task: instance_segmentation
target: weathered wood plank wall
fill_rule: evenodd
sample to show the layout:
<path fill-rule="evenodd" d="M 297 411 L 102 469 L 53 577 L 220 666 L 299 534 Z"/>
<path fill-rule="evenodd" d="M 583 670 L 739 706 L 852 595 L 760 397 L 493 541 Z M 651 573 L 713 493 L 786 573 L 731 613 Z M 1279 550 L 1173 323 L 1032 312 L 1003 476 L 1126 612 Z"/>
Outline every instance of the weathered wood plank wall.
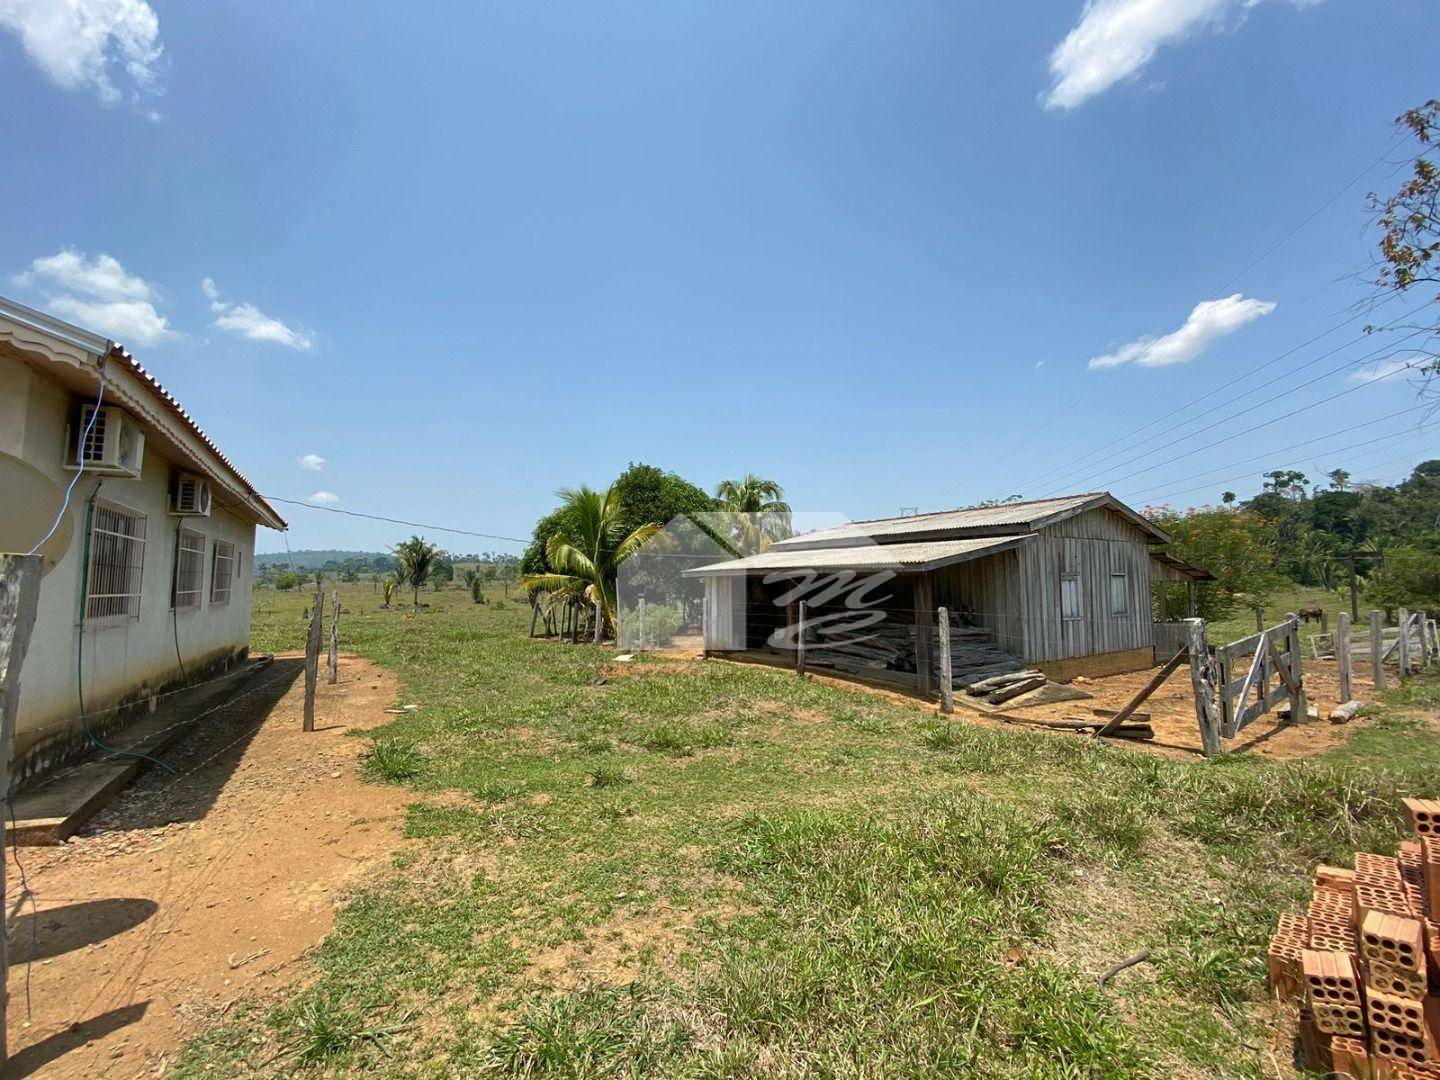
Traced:
<path fill-rule="evenodd" d="M 1023 658 L 1033 662 L 1054 660 L 1140 648 L 1153 645 L 1151 602 L 1152 564 L 1145 535 L 1121 517 L 1105 509 L 1096 509 L 1050 526 L 1018 550 L 1022 622 L 1024 626 Z M 1069 573 L 1078 575 L 1081 602 L 1079 618 L 1061 618 L 1061 578 Z M 1111 615 L 1110 574 L 1126 575 L 1126 614 Z"/>
<path fill-rule="evenodd" d="M 1020 559 L 1015 549 L 935 571 L 935 602 L 955 612 L 972 612 L 977 623 L 994 633 L 998 647 L 1017 656 L 1024 654 L 1024 632 L 1021 605 Z"/>

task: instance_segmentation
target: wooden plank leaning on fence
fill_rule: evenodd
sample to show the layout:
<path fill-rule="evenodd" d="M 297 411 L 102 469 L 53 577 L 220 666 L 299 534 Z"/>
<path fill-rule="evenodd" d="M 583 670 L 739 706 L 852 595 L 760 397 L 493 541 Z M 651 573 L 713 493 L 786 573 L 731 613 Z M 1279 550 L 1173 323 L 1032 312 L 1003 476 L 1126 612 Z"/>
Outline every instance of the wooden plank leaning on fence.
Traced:
<path fill-rule="evenodd" d="M 1175 654 L 1137 695 L 1102 726 L 1094 732 L 1095 737 L 1108 736 L 1117 730 L 1134 714 L 1138 707 L 1162 685 L 1170 675 L 1189 659 L 1189 645 L 1178 650 Z"/>
<path fill-rule="evenodd" d="M 5 884 L 4 843 L 10 785 L 10 767 L 20 689 L 20 674 L 35 619 L 43 556 L 33 555 L 0 555 L 0 754 L 3 758 L 3 777 L 0 781 L 0 844 L 0 912 L 8 912 Z M 8 1009 L 8 936 L 0 933 L 0 978 L 7 981 L 0 989 L 0 1073 L 4 1073 L 8 1055 L 6 1025 Z"/>
<path fill-rule="evenodd" d="M 1186 619 L 1189 635 L 1187 648 L 1195 706 L 1200 728 L 1203 752 L 1207 757 L 1221 754 L 1220 719 L 1215 698 L 1214 672 L 1206 637 L 1206 624 L 1202 618 Z"/>
<path fill-rule="evenodd" d="M 304 708 L 302 730 L 309 732 L 314 731 L 314 707 L 318 669 L 318 661 L 322 638 L 323 587 L 317 583 L 316 600 L 311 612 L 311 617 L 306 640 Z"/>
<path fill-rule="evenodd" d="M 329 631 L 327 660 L 328 664 L 328 683 L 335 684 L 338 680 L 338 626 L 340 615 L 340 598 L 338 587 L 332 595 L 332 611 Z"/>

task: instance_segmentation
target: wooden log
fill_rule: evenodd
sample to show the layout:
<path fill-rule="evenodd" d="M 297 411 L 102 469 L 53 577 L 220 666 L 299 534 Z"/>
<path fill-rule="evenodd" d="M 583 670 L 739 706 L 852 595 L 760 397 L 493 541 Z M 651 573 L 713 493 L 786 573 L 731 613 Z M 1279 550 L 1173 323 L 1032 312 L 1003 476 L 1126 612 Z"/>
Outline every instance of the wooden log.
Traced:
<path fill-rule="evenodd" d="M 939 708 L 942 713 L 954 713 L 954 687 L 952 666 L 953 660 L 951 640 L 951 626 L 949 613 L 946 607 L 940 606 L 937 611 L 938 648 L 940 669 L 939 676 Z"/>
<path fill-rule="evenodd" d="M 1048 680 L 1042 675 L 1034 678 L 1012 683 L 989 694 L 984 698 L 988 704 L 998 705 L 1045 685 Z"/>
<path fill-rule="evenodd" d="M 1027 669 L 1023 671 L 998 675 L 968 684 L 965 691 L 973 696 L 979 696 L 1013 683 L 1038 677 L 1044 677 L 1040 671 Z"/>
<path fill-rule="evenodd" d="M 0 555 L 0 758 L 3 762 L 3 777 L 0 781 L 0 887 L 0 911 L 9 912 L 5 883 L 5 832 L 8 815 L 2 811 L 9 801 L 11 781 L 11 761 L 20 690 L 20 676 L 35 621 L 43 560 L 40 555 Z M 0 1073 L 7 1072 L 8 1052 L 6 1025 L 8 1017 L 8 935 L 0 933 L 0 979 L 6 980 L 0 987 Z"/>
<path fill-rule="evenodd" d="M 1339 724 L 1348 722 L 1354 719 L 1364 707 L 1362 702 L 1355 700 L 1347 700 L 1342 704 L 1338 705 L 1330 714 L 1329 719 L 1332 724 Z"/>
<path fill-rule="evenodd" d="M 1220 721 L 1214 698 L 1213 687 L 1213 670 L 1207 642 L 1205 620 L 1198 619 L 1186 619 L 1189 634 L 1188 649 L 1193 694 L 1201 735 L 1203 753 L 1207 756 L 1215 756 L 1222 752 L 1220 733 Z"/>
<path fill-rule="evenodd" d="M 997 713 L 992 716 L 1006 723 L 1057 730 L 1074 731 L 1089 731 L 1097 725 L 1093 722 L 1075 718 L 1068 718 L 1059 720 L 1039 718 L 1023 717 L 1006 713 Z M 1128 724 L 1112 733 L 1113 737 L 1141 739 L 1149 739 L 1154 737 L 1154 728 L 1147 724 Z"/>
<path fill-rule="evenodd" d="M 1371 610 L 1368 616 L 1370 635 L 1370 653 L 1372 665 L 1372 684 L 1377 689 L 1383 689 L 1385 685 L 1385 674 L 1383 662 L 1384 652 L 1383 653 L 1382 613 L 1377 610 Z"/>
<path fill-rule="evenodd" d="M 1337 632 L 1334 640 L 1339 682 L 1339 697 L 1342 702 L 1350 702 L 1352 695 L 1352 662 L 1350 638 L 1351 630 L 1351 618 L 1349 613 L 1341 611 L 1337 618 Z"/>

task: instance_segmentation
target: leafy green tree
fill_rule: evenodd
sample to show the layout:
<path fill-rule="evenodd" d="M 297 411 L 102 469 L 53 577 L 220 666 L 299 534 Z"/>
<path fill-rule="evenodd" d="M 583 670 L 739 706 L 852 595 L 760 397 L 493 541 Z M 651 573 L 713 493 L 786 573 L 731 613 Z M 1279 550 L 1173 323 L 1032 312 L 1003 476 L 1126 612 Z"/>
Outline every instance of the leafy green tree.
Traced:
<path fill-rule="evenodd" d="M 764 550 L 774 541 L 788 537 L 792 532 L 792 513 L 790 505 L 784 500 L 784 488 L 776 481 L 748 474 L 740 480 L 723 480 L 716 487 L 716 499 L 722 511 L 735 515 L 733 529 L 736 546 L 741 554 L 750 554 Z"/>
<path fill-rule="evenodd" d="M 1219 508 L 1206 508 L 1179 513 L 1166 508 L 1151 514 L 1152 520 L 1174 538 L 1169 550 L 1178 557 L 1204 567 L 1216 576 L 1217 581 L 1200 583 L 1196 593 L 1200 616 L 1210 619 L 1225 617 L 1243 603 L 1259 604 L 1283 582 L 1275 567 L 1275 525 L 1256 514 L 1243 510 Z"/>
<path fill-rule="evenodd" d="M 1391 611 L 1399 607 L 1432 609 L 1440 608 L 1440 554 L 1412 548 L 1399 548 L 1386 553 L 1384 562 L 1372 572 L 1365 590 L 1367 601 Z"/>
<path fill-rule="evenodd" d="M 559 526 L 546 543 L 545 560 L 551 569 L 547 572 L 529 575 L 522 579 L 527 588 L 600 605 L 603 626 L 608 632 L 615 626 L 615 584 L 619 566 L 660 530 L 660 522 L 648 522 L 626 533 L 622 525 L 619 494 L 613 487 L 602 493 L 583 485 L 577 489 L 563 489 L 558 493 L 562 501 Z"/>
<path fill-rule="evenodd" d="M 1411 166 L 1412 174 L 1393 195 L 1383 200 L 1372 192 L 1369 199 L 1382 235 L 1379 245 L 1380 257 L 1375 282 L 1381 293 L 1407 295 L 1416 285 L 1428 292 L 1440 283 L 1440 167 L 1434 158 L 1440 139 L 1440 100 L 1432 99 L 1396 118 L 1396 125 L 1410 134 L 1418 145 Z M 1406 345 L 1406 352 L 1420 355 L 1419 369 L 1430 379 L 1440 372 L 1440 296 L 1431 296 L 1428 305 L 1419 309 L 1401 325 L 1390 327 L 1415 341 L 1419 331 L 1418 343 Z"/>
<path fill-rule="evenodd" d="M 300 583 L 300 579 L 298 575 L 288 570 L 282 570 L 275 576 L 275 586 L 278 590 L 287 591 L 294 589 Z"/>
<path fill-rule="evenodd" d="M 418 592 L 428 581 L 432 567 L 443 554 L 436 545 L 415 534 L 411 539 L 395 546 L 392 550 L 397 562 L 397 579 L 412 589 L 414 608 L 419 609 Z"/>
<path fill-rule="evenodd" d="M 700 514 L 716 508 L 714 502 L 702 489 L 676 474 L 651 465 L 631 463 L 611 486 L 620 502 L 619 527 L 628 533 L 647 523 L 658 522 L 663 526 L 682 515 Z"/>

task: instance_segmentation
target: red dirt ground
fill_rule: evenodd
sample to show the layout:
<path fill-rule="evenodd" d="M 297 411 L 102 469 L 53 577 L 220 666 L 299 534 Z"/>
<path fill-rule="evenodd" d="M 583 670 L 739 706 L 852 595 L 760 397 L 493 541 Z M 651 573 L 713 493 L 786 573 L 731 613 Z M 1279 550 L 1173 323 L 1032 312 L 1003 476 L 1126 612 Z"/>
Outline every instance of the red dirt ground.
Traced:
<path fill-rule="evenodd" d="M 187 1039 L 221 1017 L 240 997 L 269 994 L 303 975 L 299 959 L 329 931 L 338 899 L 398 847 L 398 827 L 408 796 L 399 789 L 365 783 L 356 767 L 366 742 L 346 733 L 383 724 L 397 692 L 394 676 L 355 657 L 344 656 L 338 685 L 319 684 L 314 733 L 301 731 L 303 692 L 300 661 L 290 655 L 255 677 L 240 692 L 264 688 L 215 715 L 164 755 L 176 776 L 152 768 L 62 847 L 18 849 L 39 916 L 34 920 L 11 851 L 6 867 L 11 906 L 9 1040 L 11 1076 L 153 1077 L 163 1074 Z M 29 975 L 30 1016 L 27 1020 L 26 965 L 33 944 L 36 958 Z"/>

